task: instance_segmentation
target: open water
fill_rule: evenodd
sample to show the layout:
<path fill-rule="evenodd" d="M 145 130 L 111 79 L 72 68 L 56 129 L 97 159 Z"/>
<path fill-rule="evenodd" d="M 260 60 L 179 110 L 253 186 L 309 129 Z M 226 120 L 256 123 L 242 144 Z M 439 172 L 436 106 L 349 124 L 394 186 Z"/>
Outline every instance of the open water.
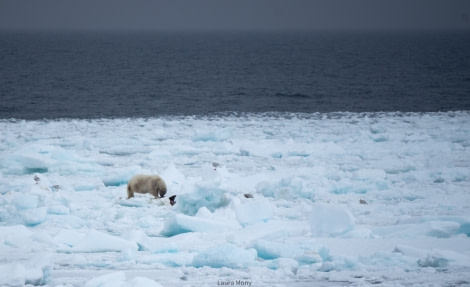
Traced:
<path fill-rule="evenodd" d="M 426 32 L 199 32 L 122 32 L 115 31 L 63 32 L 1 31 L 0 36 L 0 118 L 25 119 L 155 117 L 171 115 L 202 115 L 233 112 L 240 113 L 281 112 L 305 113 L 402 111 L 407 112 L 424 112 L 470 110 L 470 33 L 456 31 Z"/>

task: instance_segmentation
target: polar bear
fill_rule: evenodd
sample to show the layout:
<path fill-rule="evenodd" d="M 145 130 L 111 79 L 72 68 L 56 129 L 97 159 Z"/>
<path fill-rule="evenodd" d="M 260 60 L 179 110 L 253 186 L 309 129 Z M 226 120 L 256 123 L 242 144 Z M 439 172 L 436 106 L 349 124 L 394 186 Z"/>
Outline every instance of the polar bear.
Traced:
<path fill-rule="evenodd" d="M 130 179 L 128 183 L 127 188 L 128 199 L 134 197 L 134 193 L 141 193 L 143 194 L 148 193 L 152 194 L 156 198 L 160 197 L 163 198 L 168 190 L 164 181 L 160 176 L 156 175 L 147 175 L 139 174 Z"/>

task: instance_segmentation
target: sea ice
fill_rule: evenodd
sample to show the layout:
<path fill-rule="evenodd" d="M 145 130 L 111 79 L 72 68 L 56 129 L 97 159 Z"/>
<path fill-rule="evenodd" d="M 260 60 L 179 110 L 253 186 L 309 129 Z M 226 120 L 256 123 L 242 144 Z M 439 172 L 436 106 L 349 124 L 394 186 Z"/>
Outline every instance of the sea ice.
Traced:
<path fill-rule="evenodd" d="M 163 286 L 156 282 L 155 281 L 145 277 L 136 277 L 132 279 L 128 280 L 125 272 L 121 271 L 116 271 L 118 272 L 113 272 L 103 275 L 97 277 L 87 281 L 84 287 L 108 287 L 106 286 L 113 287 L 161 287 Z"/>
<path fill-rule="evenodd" d="M 229 200 L 226 196 L 226 189 L 221 188 L 219 184 L 211 183 L 199 183 L 194 186 L 194 190 L 189 193 L 182 194 L 176 198 L 177 204 L 175 207 L 181 212 L 188 215 L 195 215 L 201 207 L 205 207 L 211 211 L 215 211 L 217 209 L 228 205 Z"/>
<path fill-rule="evenodd" d="M 287 258 L 296 258 L 302 256 L 304 253 L 302 249 L 297 245 L 274 242 L 261 239 L 262 240 L 257 240 L 254 246 L 257 252 L 257 256 L 263 259 L 269 260 L 278 258 L 282 257 Z"/>
<path fill-rule="evenodd" d="M 108 252 L 117 251 L 134 250 L 138 249 L 137 243 L 123 239 L 119 237 L 110 235 L 106 233 L 98 231 L 91 229 L 85 236 L 85 237 L 76 244 L 69 250 L 72 252 Z"/>
<path fill-rule="evenodd" d="M 241 268 L 256 264 L 256 258 L 257 254 L 256 250 L 252 249 L 246 249 L 238 247 L 232 244 L 222 244 L 222 245 L 211 247 L 200 251 L 194 258 L 192 264 L 195 267 L 201 267 L 206 266 L 214 268 L 220 268 L 224 267 L 233 268 Z"/>
<path fill-rule="evenodd" d="M 267 221 L 273 217 L 273 213 L 271 205 L 269 201 L 265 198 L 261 198 L 259 199 L 255 199 L 248 201 L 244 203 L 237 203 L 233 204 L 236 216 L 241 225 L 246 225 L 261 221 Z"/>
<path fill-rule="evenodd" d="M 46 285 L 50 279 L 52 268 L 51 255 L 43 253 L 38 253 L 30 258 L 25 262 L 22 263 L 18 262 L 11 264 L 0 264 L 0 285 L 5 286 L 23 286 L 26 284 L 30 284 L 36 286 Z"/>
<path fill-rule="evenodd" d="M 291 286 L 334 285 L 363 286 L 372 284 L 417 286 L 446 285 L 469 286 L 470 258 L 470 193 L 470 115 L 467 111 L 442 113 L 308 114 L 252 114 L 233 116 L 34 121 L 0 120 L 0 285 L 91 286 L 214 286 L 221 282 L 251 282 L 253 286 Z M 167 182 L 167 196 L 159 200 L 143 193 L 127 200 L 126 186 L 128 179 L 137 173 L 158 174 Z M 167 198 L 176 194 L 176 204 L 171 206 Z"/>
<path fill-rule="evenodd" d="M 310 216 L 309 221 L 311 227 L 312 235 L 322 237 L 338 236 L 354 229 L 354 219 L 350 212 L 341 206 L 337 206 L 332 204 L 317 203 L 312 205 L 312 212 Z"/>
<path fill-rule="evenodd" d="M 126 278 L 125 272 L 119 271 L 100 276 L 87 281 L 85 285 L 85 287 L 89 287 L 112 286 L 121 286 L 123 285 Z"/>
<path fill-rule="evenodd" d="M 225 221 L 202 218 L 195 216 L 190 216 L 182 214 L 177 214 L 167 220 L 162 231 L 162 235 L 168 236 L 172 236 L 183 233 L 188 232 L 218 232 L 222 231 L 229 230 L 234 227 L 232 226 Z"/>
<path fill-rule="evenodd" d="M 10 263 L 8 264 L 0 264 L 0 274 L 2 274 L 2 276 L 0 276 L 0 284 L 3 286 L 24 286 L 26 281 L 25 275 L 26 273 L 25 269 L 22 264 L 16 263 Z"/>

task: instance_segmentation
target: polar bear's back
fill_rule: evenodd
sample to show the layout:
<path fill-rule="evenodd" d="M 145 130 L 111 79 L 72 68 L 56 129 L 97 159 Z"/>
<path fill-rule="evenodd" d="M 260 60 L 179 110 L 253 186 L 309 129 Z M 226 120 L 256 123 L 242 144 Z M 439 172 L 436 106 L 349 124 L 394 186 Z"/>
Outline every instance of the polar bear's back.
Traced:
<path fill-rule="evenodd" d="M 160 176 L 156 175 L 150 175 L 138 174 L 129 180 L 127 188 L 128 198 L 133 197 L 135 193 L 149 193 L 153 195 L 157 198 L 158 196 L 163 197 L 166 193 L 166 184 Z"/>

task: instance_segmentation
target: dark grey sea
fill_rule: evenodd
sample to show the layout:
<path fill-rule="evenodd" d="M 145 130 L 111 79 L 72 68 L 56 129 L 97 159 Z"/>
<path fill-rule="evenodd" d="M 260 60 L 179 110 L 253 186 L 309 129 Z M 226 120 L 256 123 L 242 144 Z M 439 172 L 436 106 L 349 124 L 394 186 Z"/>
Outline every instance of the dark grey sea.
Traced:
<path fill-rule="evenodd" d="M 173 115 L 199 115 L 233 113 L 291 112 L 295 113 L 364 112 L 425 112 L 470 110 L 470 33 L 463 31 L 387 31 L 245 32 L 201 32 L 109 31 L 0 31 L 0 118 L 28 119 L 154 117 Z"/>

